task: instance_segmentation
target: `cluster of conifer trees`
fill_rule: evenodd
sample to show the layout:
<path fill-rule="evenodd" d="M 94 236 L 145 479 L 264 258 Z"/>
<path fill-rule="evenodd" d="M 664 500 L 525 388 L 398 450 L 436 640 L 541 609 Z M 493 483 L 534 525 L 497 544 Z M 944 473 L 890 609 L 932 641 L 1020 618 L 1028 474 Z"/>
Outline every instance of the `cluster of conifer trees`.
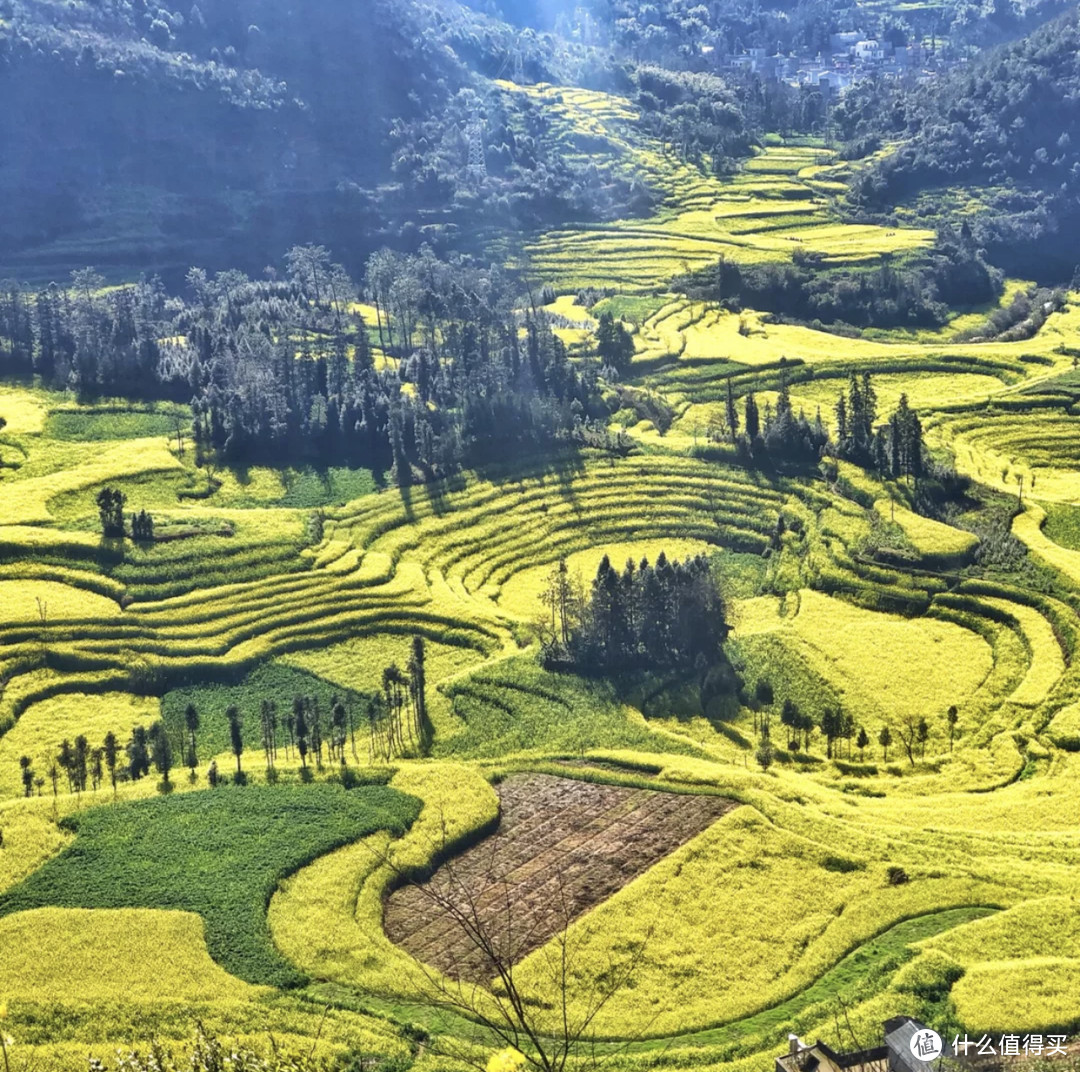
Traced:
<path fill-rule="evenodd" d="M 621 574 L 605 554 L 587 591 L 569 572 L 565 559 L 554 569 L 542 598 L 546 610 L 544 615 L 543 658 L 548 666 L 571 665 L 585 672 L 609 672 L 632 668 L 664 669 L 694 665 L 702 658 L 709 665 L 718 659 L 729 628 L 724 620 L 724 606 L 704 555 L 670 562 L 663 551 L 653 566 L 644 557 L 639 564 L 629 560 Z"/>
<path fill-rule="evenodd" d="M 846 393 L 840 393 L 835 408 L 835 435 L 831 440 L 819 410 L 811 421 L 803 411 L 794 412 L 787 380 L 782 376 L 776 407 L 767 402 L 762 411 L 752 390 L 744 398 L 741 416 L 729 379 L 723 419 L 709 426 L 710 439 L 731 441 L 752 458 L 768 457 L 816 463 L 826 451 L 833 451 L 839 457 L 891 477 L 909 476 L 917 480 L 925 471 L 925 461 L 922 424 L 917 414 L 910 406 L 906 393 L 901 395 L 898 406 L 885 424 L 878 425 L 877 395 L 869 372 L 858 376 L 853 372 L 849 376 Z"/>
<path fill-rule="evenodd" d="M 786 377 L 782 378 L 775 409 L 768 401 L 762 411 L 753 392 L 748 393 L 744 400 L 742 428 L 744 433 L 740 436 L 740 419 L 729 379 L 727 389 L 724 425 L 710 428 L 710 437 L 716 439 L 728 437 L 738 445 L 743 453 L 756 458 L 766 456 L 797 461 L 818 461 L 829 441 L 829 436 L 818 412 L 812 422 L 802 410 L 795 414 Z"/>
<path fill-rule="evenodd" d="M 860 379 L 853 371 L 849 377 L 847 394 L 840 393 L 836 405 L 836 447 L 839 456 L 893 477 L 909 476 L 917 480 L 924 473 L 924 450 L 922 425 L 917 413 L 911 409 L 906 393 L 901 395 L 898 406 L 885 425 L 874 427 L 877 416 L 877 398 L 869 373 L 863 373 Z"/>
<path fill-rule="evenodd" d="M 717 262 L 681 278 L 677 285 L 693 299 L 718 302 L 735 311 L 745 307 L 811 323 L 815 326 L 884 327 L 939 326 L 946 323 L 953 307 L 991 302 L 1002 292 L 1003 275 L 988 263 L 967 227 L 956 231 L 943 226 L 932 249 L 897 256 L 883 255 L 876 267 L 835 267 L 818 254 L 796 247 L 792 261 L 742 264 L 722 256 Z"/>
<path fill-rule="evenodd" d="M 210 277 L 198 268 L 188 273 L 189 297 L 168 297 L 156 280 L 109 291 L 93 272 L 76 272 L 69 287 L 51 286 L 34 295 L 8 283 L 0 296 L 0 375 L 39 375 L 47 386 L 75 388 L 83 397 L 112 394 L 192 401 L 197 453 L 240 463 L 270 456 L 392 468 L 399 482 L 452 472 L 465 462 L 482 460 L 507 444 L 536 444 L 581 434 L 588 419 L 603 412 L 595 369 L 574 367 L 544 314 L 531 306 L 522 314 L 518 286 L 503 271 L 441 261 L 426 248 L 414 257 L 381 251 L 368 264 L 366 295 L 376 308 L 374 329 L 383 358 L 377 368 L 368 326 L 356 310 L 357 287 L 321 246 L 290 250 L 285 277 L 254 281 L 234 270 Z"/>

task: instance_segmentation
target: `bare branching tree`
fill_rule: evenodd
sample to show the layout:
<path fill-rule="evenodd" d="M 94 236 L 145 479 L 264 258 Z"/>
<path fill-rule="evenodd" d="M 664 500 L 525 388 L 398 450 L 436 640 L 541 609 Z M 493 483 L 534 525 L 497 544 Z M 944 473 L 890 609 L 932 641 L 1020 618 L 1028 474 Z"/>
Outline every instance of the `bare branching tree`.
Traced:
<path fill-rule="evenodd" d="M 631 983 L 656 924 L 621 955 L 612 954 L 600 971 L 595 963 L 595 928 L 578 918 L 589 904 L 584 890 L 569 881 L 562 867 L 532 886 L 510 880 L 499 834 L 455 861 L 447 850 L 445 824 L 441 842 L 433 845 L 432 858 L 446 860 L 426 882 L 399 868 L 388 849 L 379 860 L 393 872 L 398 889 L 407 888 L 411 908 L 427 920 L 438 919 L 441 933 L 433 965 L 416 958 L 412 988 L 418 1004 L 438 1014 L 440 1025 L 431 1046 L 440 1053 L 485 1070 L 492 1046 L 520 1052 L 527 1066 L 540 1072 L 563 1072 L 569 1063 L 595 1065 L 612 1058 L 649 1030 L 649 1020 L 633 1038 L 599 1047 L 595 1025 L 604 1008 Z M 520 970 L 522 959 L 533 953 L 527 972 Z M 463 1020 L 476 1029 L 462 1032 Z"/>

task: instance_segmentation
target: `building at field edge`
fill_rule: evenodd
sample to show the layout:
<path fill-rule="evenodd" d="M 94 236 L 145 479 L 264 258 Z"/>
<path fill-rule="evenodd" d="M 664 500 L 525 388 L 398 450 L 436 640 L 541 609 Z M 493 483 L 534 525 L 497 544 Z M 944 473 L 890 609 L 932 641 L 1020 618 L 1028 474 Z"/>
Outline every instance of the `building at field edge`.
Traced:
<path fill-rule="evenodd" d="M 933 1063 L 917 1059 L 912 1053 L 911 1042 L 916 1033 L 927 1030 L 926 1026 L 911 1017 L 902 1016 L 889 1019 L 883 1025 L 883 1044 L 867 1049 L 839 1053 L 821 1040 L 809 1045 L 792 1033 L 788 1038 L 788 1052 L 775 1060 L 775 1072 L 930 1072 Z"/>

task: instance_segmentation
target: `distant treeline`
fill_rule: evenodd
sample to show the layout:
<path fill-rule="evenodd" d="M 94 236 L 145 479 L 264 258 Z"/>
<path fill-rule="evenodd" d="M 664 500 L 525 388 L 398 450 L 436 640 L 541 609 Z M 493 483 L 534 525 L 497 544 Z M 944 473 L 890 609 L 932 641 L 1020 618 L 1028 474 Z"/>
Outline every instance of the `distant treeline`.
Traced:
<path fill-rule="evenodd" d="M 804 321 L 867 327 L 940 326 L 946 322 L 952 309 L 991 302 L 1001 293 L 1002 275 L 986 263 L 967 229 L 958 234 L 942 233 L 933 249 L 897 258 L 886 257 L 873 267 L 829 268 L 817 256 L 797 250 L 791 263 L 739 264 L 722 257 L 717 263 L 678 280 L 677 285 L 693 298 L 719 302 L 736 309 L 746 306 Z"/>
<path fill-rule="evenodd" d="M 392 469 L 399 483 L 441 474 L 489 457 L 506 445 L 539 444 L 567 438 L 605 437 L 589 420 L 606 412 L 598 391 L 596 366 L 574 366 L 542 311 L 520 312 L 521 293 L 505 272 L 440 261 L 428 249 L 413 257 L 382 251 L 368 265 L 366 292 L 377 312 L 370 327 L 356 309 L 357 286 L 320 246 L 290 250 L 285 277 L 254 281 L 233 270 L 211 277 L 198 268 L 189 272 L 187 296 L 169 296 L 153 279 L 109 291 L 90 270 L 75 272 L 71 285 L 29 293 L 13 283 L 0 286 L 0 375 L 37 375 L 47 387 L 73 388 L 85 397 L 114 395 L 192 401 L 198 459 L 240 462 L 264 458 L 307 458 Z"/>

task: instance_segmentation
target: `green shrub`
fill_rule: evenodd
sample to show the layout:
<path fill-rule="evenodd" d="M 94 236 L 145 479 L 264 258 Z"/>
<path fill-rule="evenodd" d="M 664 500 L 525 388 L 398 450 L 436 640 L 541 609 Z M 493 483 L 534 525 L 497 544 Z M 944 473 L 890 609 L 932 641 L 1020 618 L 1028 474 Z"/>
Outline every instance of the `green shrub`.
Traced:
<path fill-rule="evenodd" d="M 842 857 L 832 855 L 828 855 L 822 860 L 822 865 L 826 870 L 841 873 L 851 872 L 865 869 L 865 864 L 861 862 Z"/>

